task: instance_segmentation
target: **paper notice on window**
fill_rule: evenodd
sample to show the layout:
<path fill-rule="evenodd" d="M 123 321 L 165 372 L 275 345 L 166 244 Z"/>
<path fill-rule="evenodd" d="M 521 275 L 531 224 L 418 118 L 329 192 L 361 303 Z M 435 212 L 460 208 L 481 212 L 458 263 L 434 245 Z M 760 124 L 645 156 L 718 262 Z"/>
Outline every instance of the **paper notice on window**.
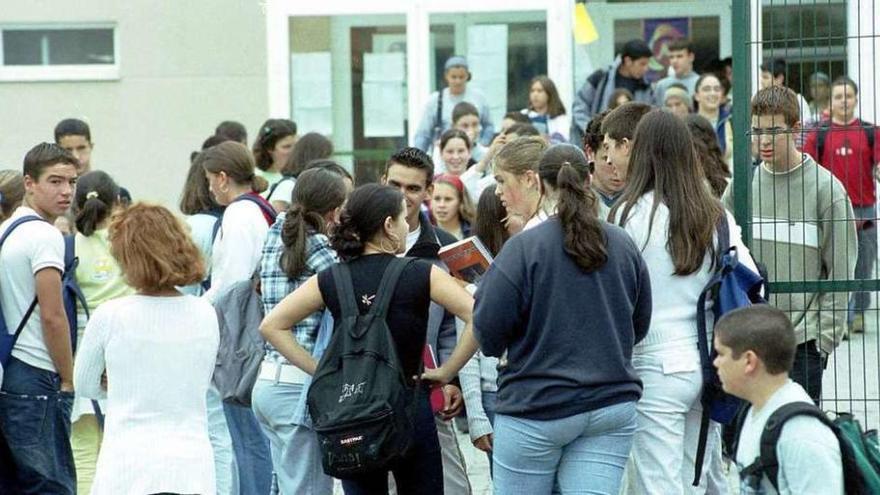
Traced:
<path fill-rule="evenodd" d="M 364 53 L 364 81 L 371 82 L 377 82 L 381 81 L 390 82 L 404 82 L 406 78 L 405 69 L 405 61 L 404 54 L 399 52 L 391 53 Z"/>
<path fill-rule="evenodd" d="M 291 55 L 291 113 L 299 128 L 309 132 L 317 132 L 328 136 L 332 134 L 332 80 L 331 57 L 330 52 L 316 52 L 312 53 L 295 53 Z"/>
<path fill-rule="evenodd" d="M 485 97 L 490 108 L 492 122 L 500 122 L 507 110 L 508 28 L 504 23 L 499 25 L 476 25 L 468 27 L 468 48 L 467 55 L 469 69 L 473 77 L 469 85 L 478 89 Z"/>
<path fill-rule="evenodd" d="M 404 100 L 405 96 L 402 82 L 386 81 L 375 81 L 362 83 L 363 100 L 364 137 L 397 137 L 404 136 L 405 130 L 404 126 L 405 118 Z"/>

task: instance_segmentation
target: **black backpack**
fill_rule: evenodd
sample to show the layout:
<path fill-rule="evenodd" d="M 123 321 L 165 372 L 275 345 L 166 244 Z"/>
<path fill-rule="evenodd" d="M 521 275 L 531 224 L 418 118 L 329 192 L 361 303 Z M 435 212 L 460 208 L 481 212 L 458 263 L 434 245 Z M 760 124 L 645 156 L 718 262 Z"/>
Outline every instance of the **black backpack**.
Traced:
<path fill-rule="evenodd" d="M 765 425 L 760 438 L 760 453 L 758 458 L 751 464 L 743 469 L 740 474 L 741 479 L 745 480 L 750 477 L 758 484 L 765 474 L 772 485 L 778 492 L 778 477 L 779 465 L 776 449 L 784 424 L 790 419 L 797 416 L 809 416 L 817 419 L 830 429 L 838 439 L 841 455 L 845 493 L 849 495 L 858 495 L 877 492 L 867 486 L 871 486 L 876 489 L 878 466 L 874 465 L 864 454 L 860 459 L 849 439 L 838 424 L 842 421 L 851 421 L 846 415 L 837 421 L 830 420 L 825 413 L 813 404 L 805 402 L 796 402 L 784 405 L 772 413 Z M 745 407 L 737 417 L 737 441 L 747 415 L 748 407 Z M 736 456 L 736 445 L 731 453 Z"/>
<path fill-rule="evenodd" d="M 402 272 L 413 258 L 394 258 L 387 266 L 372 306 L 367 314 L 360 314 L 355 297 L 348 264 L 336 264 L 331 269 L 342 313 L 335 321 L 331 340 L 317 367 L 307 395 L 309 412 L 320 443 L 323 468 L 326 474 L 342 479 L 384 469 L 408 452 L 413 432 L 413 407 L 416 401 L 407 391 L 407 380 L 398 357 L 386 320 L 389 303 Z"/>

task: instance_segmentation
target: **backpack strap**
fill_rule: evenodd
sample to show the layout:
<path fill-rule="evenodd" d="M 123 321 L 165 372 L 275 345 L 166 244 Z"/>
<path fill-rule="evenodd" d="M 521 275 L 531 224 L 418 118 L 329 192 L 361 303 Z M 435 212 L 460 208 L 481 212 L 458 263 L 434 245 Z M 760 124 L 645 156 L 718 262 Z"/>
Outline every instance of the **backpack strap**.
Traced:
<path fill-rule="evenodd" d="M 275 222 L 277 214 L 271 206 L 261 198 L 251 193 L 247 193 L 239 196 L 232 202 L 241 201 L 248 201 L 254 203 L 259 207 L 270 226 Z"/>
<path fill-rule="evenodd" d="M 435 117 L 434 134 L 433 139 L 439 139 L 439 138 L 443 131 L 442 116 L 443 94 L 443 88 L 440 88 L 438 92 L 438 97 Z"/>
<path fill-rule="evenodd" d="M 27 322 L 33 313 L 38 303 L 36 295 L 25 312 L 14 332 L 11 347 L 13 349 Z M 0 238 L 0 249 L 10 235 L 16 228 L 25 223 L 33 221 L 46 221 L 42 218 L 34 215 L 28 215 L 17 219 L 12 222 Z"/>
<path fill-rule="evenodd" d="M 820 163 L 823 159 L 825 147 L 825 143 L 828 134 L 830 130 L 830 120 L 824 120 L 819 125 L 817 139 L 817 157 L 813 157 Z"/>
<path fill-rule="evenodd" d="M 275 191 L 282 182 L 289 181 L 295 178 L 292 176 L 285 175 L 282 179 L 272 185 L 269 190 L 266 196 L 267 200 L 272 197 Z M 290 203 L 290 200 L 284 202 Z"/>
<path fill-rule="evenodd" d="M 338 263 L 331 266 L 331 272 L 339 301 L 342 317 L 355 317 L 359 316 L 359 312 L 354 293 L 350 269 L 347 263 Z"/>
<path fill-rule="evenodd" d="M 405 268 L 416 259 L 414 258 L 400 258 L 394 257 L 386 268 L 378 289 L 376 299 L 370 311 L 375 316 L 384 318 L 387 314 L 388 307 L 400 277 Z"/>
<path fill-rule="evenodd" d="M 699 486 L 706 451 L 710 421 L 710 397 L 706 385 L 714 379 L 714 371 L 708 339 L 706 321 L 706 309 L 707 297 L 714 297 L 720 286 L 723 274 L 722 270 L 723 256 L 729 249 L 729 227 L 726 214 L 722 212 L 721 216 L 716 225 L 717 246 L 713 262 L 714 271 L 709 281 L 700 294 L 697 304 L 698 346 L 704 385 L 701 396 L 702 406 L 701 424 L 698 439 L 698 444 L 695 459 L 695 469 L 693 486 Z M 713 304 L 713 311 L 718 311 L 718 304 Z"/>
<path fill-rule="evenodd" d="M 752 474 L 763 473 L 778 491 L 778 473 L 779 465 L 776 453 L 776 447 L 784 425 L 788 420 L 796 416 L 809 416 L 819 420 L 837 435 L 836 428 L 831 420 L 819 409 L 813 403 L 795 402 L 784 405 L 772 413 L 765 425 L 760 438 L 760 455 L 758 459 L 743 470 L 743 474 Z"/>

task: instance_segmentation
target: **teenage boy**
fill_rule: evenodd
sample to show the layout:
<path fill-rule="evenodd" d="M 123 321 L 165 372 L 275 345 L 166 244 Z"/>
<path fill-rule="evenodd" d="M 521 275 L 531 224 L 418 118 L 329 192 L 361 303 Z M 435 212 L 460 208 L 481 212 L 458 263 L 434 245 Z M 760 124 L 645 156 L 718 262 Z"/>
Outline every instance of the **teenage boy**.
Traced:
<path fill-rule="evenodd" d="M 223 121 L 215 128 L 215 136 L 229 140 L 235 141 L 247 146 L 247 132 L 245 126 L 239 122 L 235 121 Z"/>
<path fill-rule="evenodd" d="M 677 83 L 683 85 L 691 97 L 694 93 L 696 83 L 699 78 L 699 74 L 693 70 L 693 66 L 695 55 L 690 41 L 685 39 L 679 39 L 671 42 L 667 45 L 670 66 L 673 70 L 673 74 L 662 79 L 657 82 L 654 88 L 657 105 L 662 107 L 665 103 L 665 94 L 670 85 Z"/>
<path fill-rule="evenodd" d="M 91 171 L 93 167 L 91 160 L 92 152 L 94 148 L 89 125 L 85 122 L 81 120 L 73 118 L 69 118 L 61 121 L 57 124 L 54 130 L 54 134 L 55 144 L 69 152 L 76 158 L 78 176 L 81 176 Z M 127 189 L 120 187 L 120 198 L 124 204 L 128 204 L 132 201 L 130 193 Z"/>
<path fill-rule="evenodd" d="M 605 154 L 604 169 L 597 165 L 596 169 L 600 178 L 595 182 L 603 182 L 601 177 L 604 173 L 609 185 L 605 186 L 606 192 L 615 194 L 610 203 L 603 201 L 599 208 L 600 217 L 606 218 L 617 197 L 626 185 L 629 161 L 632 148 L 632 142 L 635 130 L 642 117 L 653 108 L 649 104 L 638 102 L 628 102 L 609 112 L 602 120 L 600 131 L 602 138 L 602 148 Z M 614 189 L 618 190 L 614 193 Z"/>
<path fill-rule="evenodd" d="M 607 161 L 607 152 L 603 143 L 604 135 L 601 131 L 603 120 L 612 111 L 606 110 L 594 116 L 587 126 L 584 138 L 584 150 L 589 162 L 593 163 L 591 181 L 591 186 L 598 200 L 597 204 L 598 216 L 601 220 L 606 220 L 611 208 L 622 192 L 625 183 L 618 175 L 615 167 Z"/>
<path fill-rule="evenodd" d="M 817 418 L 806 416 L 793 417 L 785 422 L 775 448 L 778 463 L 777 487 L 773 486 L 763 470 L 752 474 L 742 471 L 760 457 L 760 442 L 762 433 L 770 416 L 784 405 L 794 403 L 811 403 L 811 398 L 801 386 L 789 378 L 796 346 L 796 334 L 790 321 L 783 311 L 768 305 L 757 305 L 732 311 L 721 318 L 714 328 L 714 347 L 717 353 L 714 363 L 724 390 L 750 403 L 739 437 L 735 458 L 741 477 L 741 493 L 774 494 L 778 493 L 835 495 L 843 493 L 844 485 L 842 461 L 838 440 L 834 433 Z"/>
<path fill-rule="evenodd" d="M 800 130 L 799 106 L 794 92 L 784 87 L 774 85 L 757 92 L 751 102 L 753 149 L 757 150 L 761 162 L 753 176 L 751 186 L 753 224 L 751 253 L 756 261 L 765 264 L 770 282 L 829 280 L 847 280 L 853 277 L 856 258 L 856 236 L 852 208 L 844 187 L 827 169 L 820 167 L 810 155 L 802 153 L 796 147 L 795 136 Z M 803 386 L 817 404 L 821 395 L 822 375 L 829 355 L 847 332 L 846 310 L 848 297 L 845 292 L 819 292 L 771 295 L 770 303 L 789 314 L 794 326 L 798 345 L 791 374 L 792 379 Z M 733 187 L 728 187 L 722 199 L 727 208 L 733 212 Z"/>
<path fill-rule="evenodd" d="M 422 206 L 432 193 L 432 180 L 434 176 L 434 166 L 430 157 L 418 148 L 408 147 L 396 152 L 387 160 L 382 183 L 399 189 L 404 196 L 406 205 L 406 218 L 409 228 L 406 243 L 406 256 L 423 259 L 441 265 L 438 253 L 441 246 L 457 242 L 454 237 L 442 230 L 432 226 L 426 213 L 422 211 Z M 442 454 L 445 493 L 468 494 L 471 490 L 465 465 L 451 421 L 461 410 L 464 401 L 458 385 L 448 384 L 443 389 L 446 400 L 445 408 L 435 417 Z M 439 305 L 431 302 L 426 342 L 434 348 L 440 365 L 450 357 L 457 342 L 457 332 L 454 317 Z"/>
<path fill-rule="evenodd" d="M 836 79 L 832 87 L 831 119 L 820 122 L 819 127 L 808 134 L 804 150 L 842 182 L 849 195 L 857 221 L 858 253 L 854 277 L 861 280 L 870 279 L 877 254 L 877 230 L 875 177 L 880 163 L 880 141 L 877 130 L 873 124 L 861 120 L 854 115 L 858 104 L 858 88 L 854 81 L 846 77 Z M 856 333 L 864 332 L 864 312 L 870 304 L 870 292 L 858 292 L 853 294 L 852 313 L 850 317 L 850 330 Z"/>
<path fill-rule="evenodd" d="M 439 139 L 442 133 L 451 127 L 453 109 L 459 102 L 466 101 L 472 103 L 479 110 L 481 130 L 479 142 L 487 146 L 495 132 L 491 121 L 489 107 L 485 97 L 479 90 L 467 87 L 471 77 L 466 57 L 456 55 L 449 58 L 444 64 L 444 77 L 447 87 L 431 94 L 425 105 L 422 118 L 416 131 L 413 141 L 415 147 L 423 151 L 429 152 Z"/>
<path fill-rule="evenodd" d="M 764 89 L 773 86 L 787 87 L 786 80 L 786 71 L 787 65 L 785 61 L 781 59 L 770 59 L 763 62 L 761 66 L 760 85 L 760 89 Z M 802 125 L 807 124 L 811 119 L 810 107 L 806 99 L 799 93 L 795 92 L 800 114 L 800 120 Z"/>
<path fill-rule="evenodd" d="M 39 218 L 21 224 L 9 233 L 0 251 L 0 298 L 7 328 L 12 332 L 22 324 L 22 330 L 5 368 L 0 397 L 0 493 L 31 494 L 75 494 L 75 474 L 70 441 L 70 419 L 73 397 L 73 358 L 69 327 L 62 299 L 62 280 L 65 244 L 60 231 L 53 227 L 52 222 L 67 211 L 73 198 L 79 162 L 72 154 L 53 144 L 41 143 L 25 155 L 23 171 L 26 194 L 24 202 L 0 227 L 1 237 L 16 220 L 26 217 Z"/>
<path fill-rule="evenodd" d="M 570 137 L 575 144 L 579 144 L 583 137 L 587 124 L 592 116 L 608 108 L 612 93 L 619 88 L 628 89 L 633 96 L 635 102 L 654 103 L 654 96 L 650 85 L 644 77 L 647 72 L 650 59 L 653 55 L 652 51 L 643 40 L 631 40 L 624 45 L 621 52 L 612 64 L 606 69 L 600 69 L 591 74 L 576 94 L 572 110 L 573 118 Z"/>

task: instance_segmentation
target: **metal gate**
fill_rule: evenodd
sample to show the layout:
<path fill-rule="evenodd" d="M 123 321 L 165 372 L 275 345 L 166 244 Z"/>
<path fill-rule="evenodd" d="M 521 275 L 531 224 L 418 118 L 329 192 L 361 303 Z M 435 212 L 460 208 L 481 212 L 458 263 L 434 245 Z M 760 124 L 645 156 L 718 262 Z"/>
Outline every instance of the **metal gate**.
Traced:
<path fill-rule="evenodd" d="M 847 113 L 835 110 L 832 94 L 837 95 L 835 80 L 848 74 L 859 89 L 858 103 L 843 91 L 844 100 L 865 120 L 876 122 L 878 85 L 874 76 L 880 1 L 782 0 L 734 0 L 732 105 L 734 138 L 733 212 L 756 259 L 770 268 L 772 303 L 788 311 L 797 326 L 799 342 L 809 339 L 814 324 L 838 343 L 828 357 L 822 381 L 821 404 L 824 410 L 853 412 L 866 428 L 880 428 L 880 317 L 875 296 L 880 284 L 877 276 L 876 179 L 862 176 L 871 173 L 880 156 L 867 156 L 867 133 L 876 133 L 876 128 L 845 121 Z M 798 129 L 781 122 L 775 133 L 788 133 L 803 150 L 809 148 L 821 166 L 813 169 L 804 164 L 784 172 L 757 162 L 762 144 L 779 142 L 754 132 L 749 103 L 765 72 L 763 81 L 787 86 L 807 100 Z M 840 199 L 847 199 L 857 207 L 853 212 L 840 207 Z M 831 199 L 831 211 L 817 211 L 815 205 Z M 830 168 L 844 192 L 827 179 Z M 861 322 L 863 333 L 846 332 Z M 858 263 L 857 278 L 846 272 Z M 822 130 L 830 115 L 832 122 L 827 131 Z M 856 236 L 846 235 L 850 227 Z"/>

